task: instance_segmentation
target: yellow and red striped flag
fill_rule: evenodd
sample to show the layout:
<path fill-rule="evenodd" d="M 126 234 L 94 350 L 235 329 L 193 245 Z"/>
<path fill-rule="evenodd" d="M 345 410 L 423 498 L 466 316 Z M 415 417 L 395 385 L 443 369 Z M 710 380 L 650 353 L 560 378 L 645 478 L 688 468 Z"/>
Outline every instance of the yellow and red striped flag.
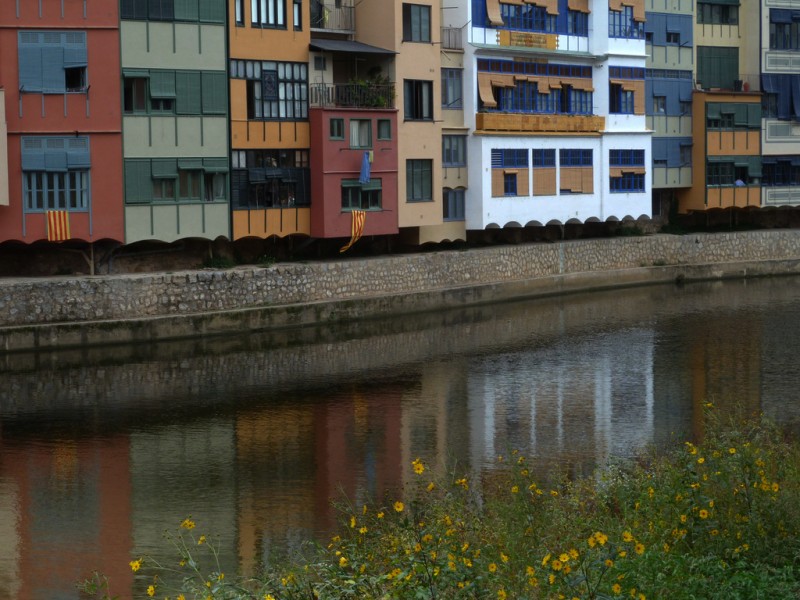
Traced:
<path fill-rule="evenodd" d="M 66 211 L 47 211 L 47 231 L 48 241 L 64 241 L 71 238 L 69 220 L 69 213 Z"/>
<path fill-rule="evenodd" d="M 362 210 L 354 210 L 350 212 L 352 217 L 351 228 L 351 239 L 349 243 L 340 249 L 340 253 L 347 251 L 362 235 L 364 228 L 366 215 L 366 211 Z"/>

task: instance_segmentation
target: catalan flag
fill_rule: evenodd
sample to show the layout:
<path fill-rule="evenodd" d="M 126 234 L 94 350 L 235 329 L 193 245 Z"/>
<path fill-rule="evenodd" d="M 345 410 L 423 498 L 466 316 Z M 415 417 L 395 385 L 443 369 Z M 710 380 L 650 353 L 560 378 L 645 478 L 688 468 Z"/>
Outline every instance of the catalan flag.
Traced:
<path fill-rule="evenodd" d="M 71 238 L 69 220 L 69 213 L 66 211 L 47 211 L 46 215 L 47 219 L 47 231 L 48 241 L 64 241 Z"/>
<path fill-rule="evenodd" d="M 351 223 L 351 239 L 349 243 L 340 249 L 340 253 L 347 251 L 362 235 L 364 228 L 366 215 L 366 211 L 362 210 L 353 210 L 351 213 L 352 222 Z"/>

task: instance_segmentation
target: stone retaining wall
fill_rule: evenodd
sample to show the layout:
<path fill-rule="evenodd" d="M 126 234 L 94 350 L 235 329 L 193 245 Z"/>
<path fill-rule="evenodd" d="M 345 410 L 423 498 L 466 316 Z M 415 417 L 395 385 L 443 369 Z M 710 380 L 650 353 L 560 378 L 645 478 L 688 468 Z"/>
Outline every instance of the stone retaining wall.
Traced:
<path fill-rule="evenodd" d="M 229 270 L 37 279 L 9 279 L 0 282 L 0 347 L 6 350 L 171 338 L 241 329 L 259 329 L 389 314 L 583 289 L 647 283 L 685 277 L 706 278 L 748 275 L 741 265 L 766 262 L 780 263 L 749 274 L 770 274 L 795 271 L 800 261 L 800 230 L 767 230 L 719 234 L 659 235 L 545 243 L 310 263 L 282 263 L 267 268 L 243 267 Z M 680 267 L 703 265 L 701 270 Z M 129 333 L 108 333 L 127 328 Z M 735 267 L 720 270 L 721 264 Z"/>

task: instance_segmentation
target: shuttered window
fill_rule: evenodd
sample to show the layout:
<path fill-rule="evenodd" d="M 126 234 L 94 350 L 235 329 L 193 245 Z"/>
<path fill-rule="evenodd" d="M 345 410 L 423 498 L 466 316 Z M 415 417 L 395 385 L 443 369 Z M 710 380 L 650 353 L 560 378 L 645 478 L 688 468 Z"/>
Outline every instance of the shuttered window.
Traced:
<path fill-rule="evenodd" d="M 227 76 L 225 72 L 202 72 L 202 110 L 203 114 L 226 114 L 227 110 Z"/>
<path fill-rule="evenodd" d="M 176 113 L 181 115 L 192 114 L 200 114 L 202 109 L 201 106 L 201 77 L 200 72 L 184 72 L 180 71 L 176 73 Z"/>
<path fill-rule="evenodd" d="M 87 87 L 86 71 L 88 63 L 85 32 L 78 31 L 62 32 L 34 31 L 23 31 L 18 34 L 19 87 L 22 92 L 43 93 L 85 92 Z"/>

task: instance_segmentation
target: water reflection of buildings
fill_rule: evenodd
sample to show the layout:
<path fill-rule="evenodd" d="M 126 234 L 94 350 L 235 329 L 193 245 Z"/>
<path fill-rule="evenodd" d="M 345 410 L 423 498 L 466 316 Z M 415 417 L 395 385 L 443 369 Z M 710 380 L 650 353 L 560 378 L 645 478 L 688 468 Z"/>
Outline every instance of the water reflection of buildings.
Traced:
<path fill-rule="evenodd" d="M 775 372 L 792 368 L 780 351 L 799 337 L 800 318 L 776 302 L 790 282 L 775 280 L 714 295 L 710 305 L 704 288 L 656 288 L 530 303 L 487 307 L 346 327 L 340 338 L 330 331 L 302 332 L 314 341 L 293 344 L 287 334 L 231 340 L 164 346 L 113 350 L 87 365 L 87 352 L 36 357 L 6 356 L 0 400 L 0 598 L 76 597 L 72 583 L 95 567 L 109 574 L 122 596 L 135 582 L 127 564 L 133 552 L 168 552 L 161 534 L 191 513 L 204 531 L 219 533 L 226 568 L 251 572 L 276 549 L 292 548 L 336 525 L 329 499 L 343 493 L 358 502 L 415 479 L 410 462 L 418 456 L 434 467 L 450 466 L 457 458 L 461 472 L 487 477 L 497 456 L 516 448 L 528 455 L 532 468 L 543 473 L 554 460 L 581 474 L 599 462 L 702 429 L 700 405 L 707 400 L 777 413 L 784 410 Z M 769 315 L 758 316 L 762 305 L 775 306 Z"/>

